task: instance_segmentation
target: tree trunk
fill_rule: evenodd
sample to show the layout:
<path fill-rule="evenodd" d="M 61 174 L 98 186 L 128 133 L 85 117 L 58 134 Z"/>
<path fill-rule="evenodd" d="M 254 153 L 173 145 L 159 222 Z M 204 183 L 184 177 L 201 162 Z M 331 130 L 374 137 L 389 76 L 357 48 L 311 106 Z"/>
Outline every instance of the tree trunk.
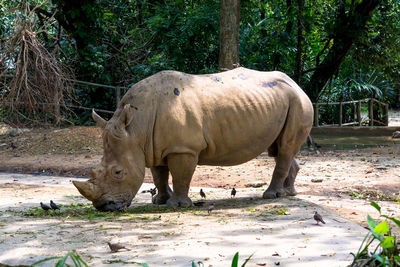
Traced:
<path fill-rule="evenodd" d="M 339 69 L 340 65 L 344 59 L 353 44 L 365 29 L 365 25 L 372 15 L 372 12 L 382 0 L 364 0 L 355 5 L 351 10 L 347 10 L 343 1 L 342 5 L 338 10 L 335 21 L 332 23 L 334 26 L 331 36 L 332 36 L 333 44 L 322 62 L 315 67 L 315 71 L 305 89 L 312 101 L 317 101 L 320 93 L 326 84 Z"/>
<path fill-rule="evenodd" d="M 302 59 L 303 47 L 303 18 L 304 0 L 297 0 L 298 6 L 297 27 L 297 43 L 296 62 L 296 66 L 294 78 L 297 83 L 301 86 L 301 80 L 303 63 Z"/>
<path fill-rule="evenodd" d="M 221 0 L 220 30 L 219 62 L 219 69 L 223 70 L 228 69 L 233 69 L 235 66 L 235 64 L 239 64 L 239 34 L 240 12 L 240 0 Z"/>

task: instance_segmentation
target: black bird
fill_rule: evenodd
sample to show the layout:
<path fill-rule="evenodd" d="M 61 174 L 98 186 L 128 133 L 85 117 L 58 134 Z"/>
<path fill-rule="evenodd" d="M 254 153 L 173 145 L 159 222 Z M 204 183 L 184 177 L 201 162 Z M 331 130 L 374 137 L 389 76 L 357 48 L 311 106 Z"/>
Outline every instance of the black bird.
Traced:
<path fill-rule="evenodd" d="M 200 189 L 200 195 L 202 198 L 206 198 L 206 194 L 204 193 L 202 189 Z"/>
<path fill-rule="evenodd" d="M 155 188 L 151 188 L 149 191 L 153 197 L 157 192 L 157 189 Z"/>
<path fill-rule="evenodd" d="M 40 201 L 40 205 L 43 210 L 47 211 L 51 209 L 51 207 L 41 202 Z"/>
<path fill-rule="evenodd" d="M 208 212 L 209 216 L 214 209 L 215 208 L 214 203 L 211 203 L 208 208 Z"/>
<path fill-rule="evenodd" d="M 51 209 L 56 210 L 58 209 L 59 211 L 60 209 L 51 199 L 50 201 L 50 205 Z"/>
<path fill-rule="evenodd" d="M 10 146 L 12 149 L 16 149 L 18 147 L 13 143 L 15 142 L 11 142 Z"/>
<path fill-rule="evenodd" d="M 314 216 L 314 220 L 318 221 L 317 222 L 317 226 L 319 223 L 320 222 L 324 224 L 325 224 L 325 223 L 321 215 L 317 213 L 319 212 L 315 211 Z"/>
<path fill-rule="evenodd" d="M 237 192 L 235 188 L 232 188 L 231 195 L 231 197 L 235 197 L 236 193 Z"/>
<path fill-rule="evenodd" d="M 108 245 L 112 253 L 118 252 L 119 250 L 124 249 L 129 251 L 131 250 L 122 245 L 117 243 L 115 244 L 110 243 L 112 242 L 107 242 Z"/>

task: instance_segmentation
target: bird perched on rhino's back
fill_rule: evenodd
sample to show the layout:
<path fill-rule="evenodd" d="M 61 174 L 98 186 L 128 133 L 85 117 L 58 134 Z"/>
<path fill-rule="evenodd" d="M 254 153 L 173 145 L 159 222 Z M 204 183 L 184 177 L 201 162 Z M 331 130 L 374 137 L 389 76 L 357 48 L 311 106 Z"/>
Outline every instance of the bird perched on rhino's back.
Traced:
<path fill-rule="evenodd" d="M 202 198 L 206 198 L 206 194 L 204 193 L 203 189 L 200 189 L 200 195 Z"/>
<path fill-rule="evenodd" d="M 57 203 L 54 203 L 51 199 L 50 202 L 50 207 L 54 210 L 60 210 L 60 208 L 55 204 Z"/>
<path fill-rule="evenodd" d="M 325 223 L 321 215 L 317 213 L 319 212 L 315 211 L 314 216 L 314 221 L 315 219 L 318 225 L 320 221 L 322 223 L 325 224 Z"/>
<path fill-rule="evenodd" d="M 112 253 L 118 252 L 119 250 L 124 249 L 129 251 L 131 250 L 122 245 L 117 243 L 113 244 L 111 242 L 107 242 L 108 245 Z"/>
<path fill-rule="evenodd" d="M 45 204 L 41 202 L 40 201 L 40 205 L 43 210 L 47 211 L 51 209 L 51 207 L 46 204 Z"/>

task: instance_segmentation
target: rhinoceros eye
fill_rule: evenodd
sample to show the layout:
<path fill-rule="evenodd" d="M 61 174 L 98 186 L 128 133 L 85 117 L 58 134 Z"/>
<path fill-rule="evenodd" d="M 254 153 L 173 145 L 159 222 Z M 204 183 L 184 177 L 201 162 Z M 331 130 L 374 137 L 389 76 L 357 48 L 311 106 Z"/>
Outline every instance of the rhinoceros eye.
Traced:
<path fill-rule="evenodd" d="M 113 178 L 118 179 L 122 179 L 123 177 L 123 170 L 122 168 L 114 167 L 113 167 L 111 171 L 111 173 L 113 177 Z"/>

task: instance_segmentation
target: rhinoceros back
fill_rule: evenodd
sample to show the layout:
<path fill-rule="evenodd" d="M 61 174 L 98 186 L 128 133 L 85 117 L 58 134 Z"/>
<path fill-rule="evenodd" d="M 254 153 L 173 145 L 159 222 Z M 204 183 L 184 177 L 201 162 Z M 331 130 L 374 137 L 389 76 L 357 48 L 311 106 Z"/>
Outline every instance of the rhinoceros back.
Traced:
<path fill-rule="evenodd" d="M 150 139 L 152 143 L 146 147 L 151 147 L 152 165 L 165 165 L 165 158 L 171 153 L 191 153 L 197 155 L 199 164 L 216 165 L 235 165 L 248 161 L 263 152 L 275 142 L 284 128 L 290 110 L 295 110 L 299 117 L 299 127 L 310 124 L 310 115 L 302 119 L 301 113 L 308 113 L 311 104 L 308 98 L 300 88 L 286 75 L 279 72 L 262 72 L 241 68 L 230 71 L 207 75 L 193 75 L 172 71 L 161 72 L 148 78 L 137 88 L 132 88 L 134 93 L 121 102 L 132 101 L 138 103 L 146 103 L 152 116 L 148 116 L 147 128 L 150 124 L 153 129 L 147 130 L 147 143 Z"/>

